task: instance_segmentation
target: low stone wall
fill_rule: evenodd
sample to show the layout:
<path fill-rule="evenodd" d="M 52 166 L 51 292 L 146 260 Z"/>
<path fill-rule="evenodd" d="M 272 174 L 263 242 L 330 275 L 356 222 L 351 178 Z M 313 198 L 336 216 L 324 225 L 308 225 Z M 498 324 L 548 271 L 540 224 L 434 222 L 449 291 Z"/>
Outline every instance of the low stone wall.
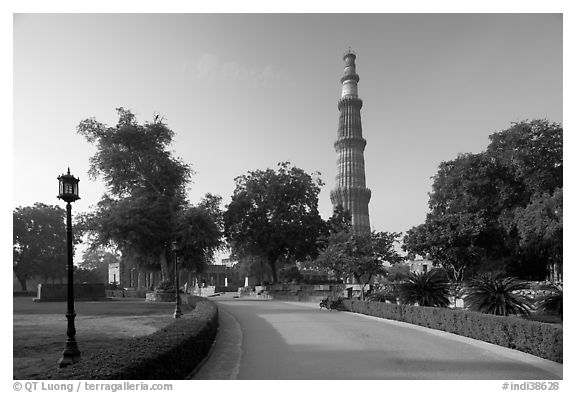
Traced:
<path fill-rule="evenodd" d="M 68 284 L 38 284 L 37 298 L 33 299 L 36 301 L 62 301 L 67 299 Z M 74 300 L 101 300 L 106 299 L 105 287 L 103 283 L 97 284 L 74 284 Z"/>
<path fill-rule="evenodd" d="M 152 291 L 146 293 L 146 302 L 160 302 L 175 303 L 175 296 L 174 292 L 156 292 Z M 181 304 L 193 304 L 191 299 L 195 296 L 189 294 L 181 293 L 179 294 L 180 298 Z"/>
<path fill-rule="evenodd" d="M 189 291 L 192 294 L 196 296 L 206 297 L 213 296 L 215 293 L 215 287 L 213 286 L 210 286 L 201 288 L 196 287 L 190 288 Z"/>
<path fill-rule="evenodd" d="M 315 302 L 319 303 L 323 299 L 330 297 L 346 297 L 346 284 L 276 284 L 268 286 L 262 288 L 262 292 L 273 299 L 278 300 L 305 302 Z"/>

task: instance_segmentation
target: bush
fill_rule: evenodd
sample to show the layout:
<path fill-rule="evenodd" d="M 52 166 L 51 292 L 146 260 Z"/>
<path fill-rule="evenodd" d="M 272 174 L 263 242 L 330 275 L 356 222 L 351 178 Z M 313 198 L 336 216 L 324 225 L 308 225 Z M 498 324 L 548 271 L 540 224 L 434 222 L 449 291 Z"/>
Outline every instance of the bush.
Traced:
<path fill-rule="evenodd" d="M 368 301 L 384 302 L 397 303 L 397 300 L 400 294 L 398 289 L 396 285 L 392 284 L 387 284 L 389 285 L 385 285 L 371 293 L 368 297 Z"/>
<path fill-rule="evenodd" d="M 450 303 L 449 297 L 450 295 L 450 289 L 448 281 L 444 273 L 438 269 L 434 269 L 430 271 L 419 273 L 410 273 L 405 282 L 399 285 L 400 298 L 400 302 L 404 304 L 408 304 L 412 305 L 417 304 L 421 306 L 434 307 L 447 307 Z"/>
<path fill-rule="evenodd" d="M 183 379 L 191 374 L 207 355 L 213 343 L 217 331 L 218 321 L 218 311 L 215 304 L 205 299 L 194 297 L 195 308 L 190 314 L 186 314 L 168 326 L 150 335 L 126 340 L 119 345 L 90 354 L 82 354 L 83 358 L 79 363 L 38 376 L 38 379 L 45 379 L 120 380 Z"/>
<path fill-rule="evenodd" d="M 550 288 L 551 292 L 543 296 L 544 297 L 537 302 L 537 309 L 545 314 L 559 315 L 562 320 L 563 318 L 563 288 L 560 286 L 554 286 Z"/>
<path fill-rule="evenodd" d="M 518 315 L 529 316 L 531 309 L 531 301 L 519 292 L 530 288 L 529 283 L 513 277 L 493 278 L 489 275 L 485 275 L 471 281 L 466 287 L 465 307 L 471 310 L 489 314 L 505 316 L 512 315 Z"/>
<path fill-rule="evenodd" d="M 488 315 L 470 311 L 441 308 L 421 307 L 352 300 L 344 300 L 343 305 L 349 311 L 404 322 L 448 332 L 518 350 L 557 362 L 563 362 L 563 330 L 561 326 L 553 325 L 511 317 Z"/>

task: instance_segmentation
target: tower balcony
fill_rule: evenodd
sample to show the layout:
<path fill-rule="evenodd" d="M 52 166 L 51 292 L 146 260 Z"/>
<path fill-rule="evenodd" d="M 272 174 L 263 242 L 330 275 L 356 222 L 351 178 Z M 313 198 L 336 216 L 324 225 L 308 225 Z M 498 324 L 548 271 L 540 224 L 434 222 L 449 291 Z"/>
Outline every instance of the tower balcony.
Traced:
<path fill-rule="evenodd" d="M 351 106 L 356 108 L 359 110 L 361 109 L 363 105 L 363 100 L 356 96 L 352 96 L 346 95 L 348 96 L 343 96 L 338 102 L 338 110 L 341 110 L 343 106 Z"/>

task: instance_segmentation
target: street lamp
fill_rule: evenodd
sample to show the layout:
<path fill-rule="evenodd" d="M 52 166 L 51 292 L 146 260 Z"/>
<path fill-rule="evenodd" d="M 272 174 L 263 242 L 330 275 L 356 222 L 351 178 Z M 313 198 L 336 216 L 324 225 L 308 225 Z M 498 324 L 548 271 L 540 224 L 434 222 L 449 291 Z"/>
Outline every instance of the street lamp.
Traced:
<path fill-rule="evenodd" d="M 178 255 L 180 251 L 180 247 L 178 241 L 172 241 L 172 250 L 175 256 L 175 269 L 174 267 L 175 273 L 175 309 L 173 317 L 176 318 L 181 318 L 182 314 L 180 307 L 179 284 L 178 260 Z"/>
<path fill-rule="evenodd" d="M 76 333 L 74 322 L 76 314 L 74 309 L 73 262 L 72 230 L 71 207 L 71 203 L 79 199 L 78 186 L 79 180 L 70 174 L 70 170 L 68 167 L 68 173 L 58 177 L 59 183 L 59 193 L 58 198 L 67 202 L 67 222 L 66 226 L 67 236 L 67 267 L 66 265 L 68 279 L 67 286 L 67 311 L 66 315 L 67 321 L 67 338 L 64 351 L 58 365 L 62 368 L 77 362 L 80 360 L 80 354 L 75 337 Z"/>

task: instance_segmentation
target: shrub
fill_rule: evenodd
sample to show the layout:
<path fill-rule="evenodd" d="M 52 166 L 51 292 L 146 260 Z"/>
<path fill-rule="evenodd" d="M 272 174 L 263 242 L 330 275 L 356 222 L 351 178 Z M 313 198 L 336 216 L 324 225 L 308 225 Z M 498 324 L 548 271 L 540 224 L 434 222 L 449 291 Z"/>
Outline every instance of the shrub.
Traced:
<path fill-rule="evenodd" d="M 399 285 L 400 303 L 407 304 L 434 307 L 447 307 L 450 302 L 449 298 L 450 294 L 448 281 L 445 275 L 438 269 L 434 269 L 430 271 L 419 273 L 410 273 L 405 282 Z"/>
<path fill-rule="evenodd" d="M 464 310 L 454 310 L 445 308 L 419 307 L 408 305 L 400 305 L 375 302 L 364 302 L 356 300 L 344 300 L 343 304 L 346 310 L 359 313 L 413 324 L 444 331 L 514 349 L 557 362 L 563 362 L 563 330 L 561 326 L 531 321 L 519 318 L 490 315 Z"/>
<path fill-rule="evenodd" d="M 545 313 L 558 315 L 563 319 L 563 290 L 561 286 L 553 286 L 551 289 L 551 293 L 546 294 L 542 299 L 537 302 L 537 309 Z"/>
<path fill-rule="evenodd" d="M 138 337 L 126 340 L 120 344 L 110 348 L 106 348 L 91 354 L 83 354 L 80 362 L 62 369 L 57 369 L 44 375 L 40 375 L 37 379 L 68 379 L 99 380 L 138 379 L 142 380 L 159 379 L 183 379 L 190 375 L 193 371 L 203 360 L 208 353 L 213 343 L 217 331 L 218 311 L 215 303 L 194 296 L 195 309 L 184 317 L 176 320 L 168 326 L 148 336 Z"/>
<path fill-rule="evenodd" d="M 389 284 L 390 285 L 385 285 L 371 293 L 368 297 L 368 301 L 385 302 L 396 303 L 399 296 L 399 291 L 395 285 Z"/>
<path fill-rule="evenodd" d="M 529 283 L 513 277 L 493 278 L 489 275 L 485 275 L 473 280 L 467 285 L 465 301 L 465 307 L 471 310 L 489 314 L 505 316 L 519 314 L 517 315 L 529 316 L 531 309 L 531 300 L 518 292 L 530 288 Z"/>

